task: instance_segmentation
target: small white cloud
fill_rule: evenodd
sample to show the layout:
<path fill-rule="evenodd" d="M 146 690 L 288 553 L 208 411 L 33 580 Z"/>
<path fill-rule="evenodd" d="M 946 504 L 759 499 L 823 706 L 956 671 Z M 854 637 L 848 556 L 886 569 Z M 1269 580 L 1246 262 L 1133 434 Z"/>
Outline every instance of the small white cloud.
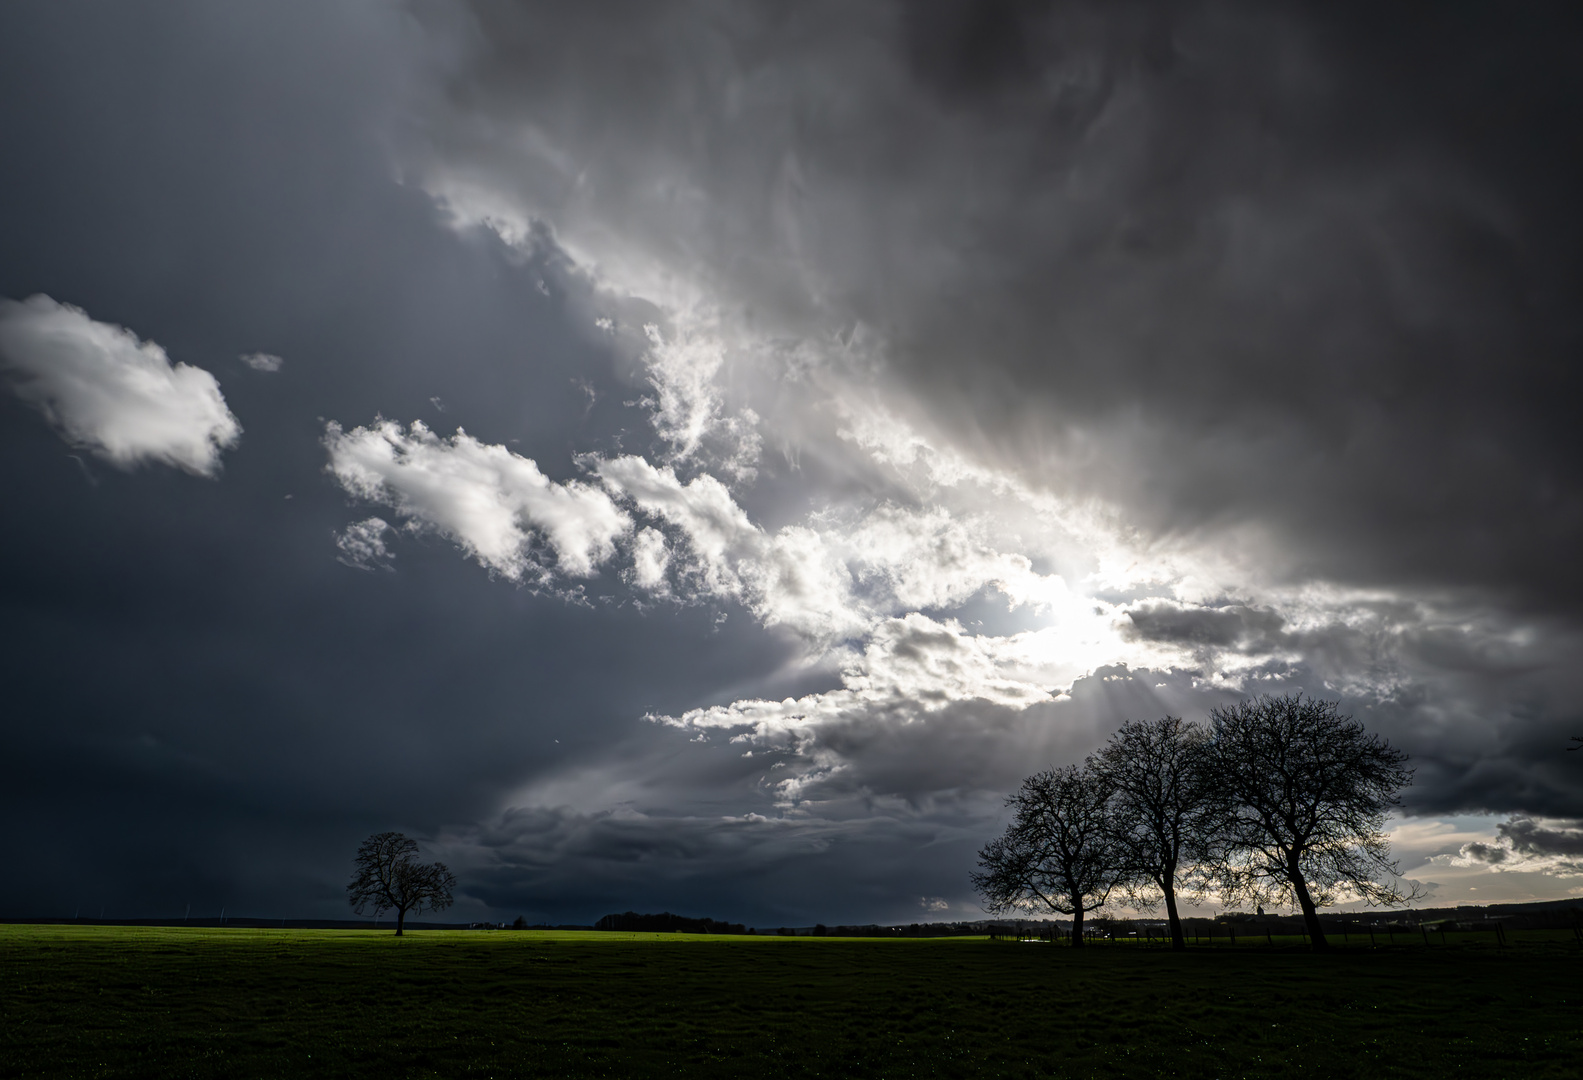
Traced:
<path fill-rule="evenodd" d="M 359 570 L 371 570 L 376 568 L 390 570 L 389 561 L 395 555 L 385 545 L 383 536 L 391 527 L 386 521 L 378 517 L 371 517 L 347 527 L 342 533 L 336 535 L 335 542 L 340 554 L 337 559 L 344 564 Z"/>
<path fill-rule="evenodd" d="M 22 302 L 0 299 L 0 366 L 9 376 L 15 393 L 43 413 L 70 444 L 84 447 L 123 469 L 145 461 L 161 462 L 210 478 L 220 472 L 220 452 L 238 442 L 242 428 L 227 406 L 213 374 L 181 362 L 173 365 L 161 347 L 117 325 L 95 321 L 79 308 L 38 294 Z"/>
<path fill-rule="evenodd" d="M 919 903 L 920 907 L 929 912 L 941 912 L 949 909 L 950 905 L 947 901 L 939 897 L 921 897 Z"/>
<path fill-rule="evenodd" d="M 645 591 L 663 596 L 669 593 L 667 574 L 670 557 L 663 535 L 656 529 L 645 527 L 635 535 L 632 545 L 633 568 L 631 574 L 632 584 Z"/>
<path fill-rule="evenodd" d="M 239 356 L 240 361 L 253 370 L 264 373 L 275 373 L 281 370 L 284 360 L 278 355 L 262 352 L 255 352 Z"/>
<path fill-rule="evenodd" d="M 650 343 L 648 358 L 650 379 L 657 397 L 653 422 L 658 433 L 672 444 L 679 457 L 685 458 L 696 452 L 718 415 L 721 403 L 713 381 L 724 361 L 723 349 L 718 341 L 704 334 L 683 335 L 668 341 L 656 325 L 650 324 L 643 327 Z"/>
<path fill-rule="evenodd" d="M 680 328 L 668 339 L 654 323 L 643 326 L 650 347 L 645 355 L 650 383 L 654 390 L 652 423 L 657 433 L 672 446 L 671 453 L 678 462 L 700 457 L 714 458 L 719 469 L 735 480 L 752 481 L 763 445 L 758 430 L 759 416 L 750 408 L 730 417 L 724 416 L 725 400 L 716 380 L 726 360 L 725 346 L 716 329 L 708 320 L 677 319 Z"/>
<path fill-rule="evenodd" d="M 555 554 L 555 570 L 572 577 L 588 577 L 615 552 L 615 539 L 630 528 L 630 520 L 603 491 L 576 480 L 558 483 L 545 476 L 534 462 L 498 445 L 483 444 L 460 429 L 450 439 L 442 439 L 417 420 L 407 430 L 391 421 L 383 421 L 347 432 L 329 422 L 325 442 L 330 455 L 329 469 L 347 492 L 369 501 L 391 506 L 417 528 L 434 528 L 454 541 L 486 567 L 516 582 L 530 575 L 542 581 L 550 575 L 529 550 L 537 533 Z"/>

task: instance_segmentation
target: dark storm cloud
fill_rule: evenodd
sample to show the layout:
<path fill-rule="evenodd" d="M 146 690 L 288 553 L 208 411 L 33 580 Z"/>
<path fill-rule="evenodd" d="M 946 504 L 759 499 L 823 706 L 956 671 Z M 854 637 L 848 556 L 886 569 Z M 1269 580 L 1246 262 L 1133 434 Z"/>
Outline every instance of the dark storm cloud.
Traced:
<path fill-rule="evenodd" d="M 1279 642 L 1285 621 L 1278 613 L 1237 604 L 1220 607 L 1193 607 L 1158 602 L 1143 605 L 1126 611 L 1134 633 L 1142 639 L 1222 648 L 1239 646 L 1251 651 L 1265 651 Z"/>
<path fill-rule="evenodd" d="M 501 792 L 617 743 L 647 709 L 695 705 L 697 677 L 730 683 L 740 668 L 775 668 L 786 647 L 746 627 L 721 641 L 711 612 L 680 613 L 658 643 L 613 603 L 575 609 L 497 585 L 436 538 L 383 535 L 396 574 L 362 574 L 337 562 L 336 535 L 366 516 L 324 474 L 324 419 L 419 418 L 448 433 L 429 401 L 438 396 L 479 436 L 537 456 L 557 476 L 574 474 L 571 453 L 603 444 L 631 421 L 624 378 L 539 283 L 560 283 L 553 266 L 506 252 L 492 236 L 456 234 L 428 198 L 397 183 L 385 147 L 421 61 L 401 22 L 382 9 L 281 4 L 262 10 L 21 3 L 0 16 L 0 135 L 11 163 L 0 183 L 0 296 L 47 294 L 163 347 L 171 362 L 212 371 L 246 433 L 214 483 L 155 468 L 122 473 L 64 447 L 43 417 L 6 393 L 0 427 L 8 526 L 4 533 L 5 800 L 26 888 L 5 900 L 7 912 L 51 914 L 105 901 L 111 914 L 179 914 L 186 903 L 340 915 L 339 879 L 360 836 L 390 826 L 425 834 L 496 811 Z"/>
<path fill-rule="evenodd" d="M 1569 9 L 1397 14 L 1347 6 L 1075 4 L 422 3 L 388 6 L 13 3 L 0 16 L 0 297 L 48 295 L 210 374 L 245 433 L 213 483 L 168 468 L 122 472 L 62 444 L 45 415 L 0 394 L 7 527 L 0 539 L 8 747 L 0 772 L 24 892 L 3 902 L 28 913 L 176 914 L 186 902 L 335 916 L 349 853 L 367 832 L 402 827 L 462 872 L 461 910 L 573 922 L 638 905 L 770 924 L 970 913 L 965 873 L 1021 774 L 1086 754 L 1121 720 L 1188 715 L 1263 689 L 1333 697 L 1415 757 L 1410 812 L 1514 814 L 1501 849 L 1559 858 L 1583 791 L 1559 746 L 1579 730 L 1579 494 L 1574 424 L 1578 224 L 1576 27 Z M 906 486 L 854 449 L 839 406 L 874 399 L 949 449 L 1046 489 L 1118 507 L 1146 552 L 1194 539 L 1259 565 L 1267 592 L 1217 581 L 1209 599 L 1119 588 L 1114 633 L 1156 667 L 1099 660 L 1051 677 L 1012 640 L 1064 619 L 1002 585 L 1047 586 L 1017 544 L 1052 521 L 976 518 Z M 418 512 L 410 489 L 335 478 L 337 436 L 395 439 L 532 462 L 534 491 L 603 491 L 650 533 L 554 546 L 550 518 L 514 517 L 526 538 L 490 562 L 462 517 L 463 485 Z M 716 380 L 663 410 L 696 370 L 660 371 L 690 297 L 736 334 Z M 626 587 L 668 542 L 675 596 Z M 753 335 L 774 345 L 758 371 L 733 350 Z M 738 529 L 707 558 L 708 525 Z M 811 639 L 838 643 L 805 664 Z"/>
<path fill-rule="evenodd" d="M 1465 865 L 1483 864 L 1501 871 L 1542 871 L 1561 877 L 1583 877 L 1583 820 L 1537 820 L 1520 814 L 1497 826 L 1497 838 L 1493 843 L 1473 842 L 1462 846 L 1454 863 Z"/>
<path fill-rule="evenodd" d="M 980 842 L 976 819 L 947 812 L 928 818 L 879 810 L 851 819 L 764 817 L 707 818 L 647 815 L 631 812 L 514 811 L 464 841 L 469 877 L 480 897 L 498 911 L 522 911 L 530 918 L 548 918 L 563 910 L 624 911 L 636 895 L 655 910 L 684 910 L 767 926 L 816 922 L 929 921 L 941 917 L 925 904 L 965 891 L 962 871 Z M 900 895 L 909 886 L 916 895 Z"/>
<path fill-rule="evenodd" d="M 1498 827 L 1498 834 L 1511 841 L 1513 849 L 1521 854 L 1583 856 L 1583 829 L 1574 824 L 1558 827 L 1548 826 L 1529 818 L 1517 818 Z"/>
<path fill-rule="evenodd" d="M 650 280 L 621 273 L 648 255 L 764 333 L 809 337 L 855 385 L 883 384 L 897 413 L 1042 487 L 1109 500 L 1154 539 L 1225 546 L 1294 590 L 1283 600 L 1133 603 L 1126 616 L 1135 641 L 1184 647 L 1207 680 L 1335 697 L 1413 752 L 1420 766 L 1410 809 L 1577 814 L 1583 791 L 1551 749 L 1576 722 L 1583 477 L 1572 404 L 1578 397 L 1583 165 L 1572 131 L 1583 108 L 1577 12 L 1555 5 L 1509 10 L 1246 4 L 633 5 L 619 14 L 477 0 L 468 20 L 430 22 L 458 46 L 447 106 L 409 159 L 439 193 L 483 189 L 547 221 L 625 284 Z M 883 760 L 887 750 L 830 751 L 857 773 Z"/>
<path fill-rule="evenodd" d="M 514 192 L 572 233 L 594 218 L 782 327 L 863 322 L 883 329 L 891 370 L 934 407 L 933 416 L 1016 468 L 1123 500 L 1138 520 L 1165 534 L 1254 523 L 1268 532 L 1266 557 L 1289 573 L 1358 583 L 1488 589 L 1526 606 L 1573 606 L 1583 595 L 1574 549 L 1583 518 L 1575 424 L 1579 218 L 1570 193 L 1583 183 L 1583 162 L 1564 133 L 1579 122 L 1578 16 L 1565 8 L 1376 11 L 1353 6 L 1209 4 L 641 5 L 595 11 L 478 1 L 465 64 L 453 71 L 453 123 L 436 125 L 433 151 L 445 169 Z"/>

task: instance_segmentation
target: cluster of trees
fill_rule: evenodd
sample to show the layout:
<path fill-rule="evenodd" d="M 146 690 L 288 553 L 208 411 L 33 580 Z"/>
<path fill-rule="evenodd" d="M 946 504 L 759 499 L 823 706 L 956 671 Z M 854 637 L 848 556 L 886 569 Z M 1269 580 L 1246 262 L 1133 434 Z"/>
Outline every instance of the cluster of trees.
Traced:
<path fill-rule="evenodd" d="M 745 934 L 751 932 L 743 923 L 728 923 L 707 918 L 690 918 L 666 912 L 658 914 L 642 914 L 629 911 L 621 914 L 609 914 L 598 920 L 592 929 L 604 931 L 645 932 L 669 932 L 711 934 Z"/>
<path fill-rule="evenodd" d="M 1057 912 L 1073 917 L 1072 945 L 1082 944 L 1084 915 L 1101 909 L 1119 891 L 1136 907 L 1165 906 L 1173 949 L 1186 948 L 1177 900 L 1216 892 L 1225 903 L 1237 899 L 1298 906 L 1315 950 L 1327 948 L 1316 910 L 1349 895 L 1380 904 L 1399 904 L 1416 898 L 1403 884 L 1383 830 L 1386 813 L 1399 803 L 1397 792 L 1412 781 L 1405 755 L 1339 712 L 1338 703 L 1290 696 L 1268 696 L 1211 711 L 1207 727 L 1172 717 L 1126 724 L 1080 766 L 1049 769 L 1027 778 L 1007 802 L 1015 813 L 1005 833 L 983 848 L 973 882 L 989 911 Z"/>

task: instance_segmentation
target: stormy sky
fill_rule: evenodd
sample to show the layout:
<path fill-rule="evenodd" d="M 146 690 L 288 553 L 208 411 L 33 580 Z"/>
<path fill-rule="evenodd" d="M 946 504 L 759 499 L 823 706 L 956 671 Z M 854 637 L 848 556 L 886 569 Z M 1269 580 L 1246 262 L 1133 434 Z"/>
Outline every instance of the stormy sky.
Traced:
<path fill-rule="evenodd" d="M 351 854 L 369 832 L 399 828 L 458 875 L 457 917 L 586 923 L 611 910 L 676 911 L 762 925 L 981 918 L 967 875 L 1023 775 L 1083 758 L 1118 725 L 1284 691 L 1329 698 L 1409 754 L 1417 773 L 1392 827 L 1403 871 L 1442 904 L 1583 895 L 1583 708 L 1583 302 L 1583 16 L 1570 4 L 847 3 L 290 0 L 251 5 L 21 0 L 0 11 L 0 580 L 9 914 L 342 916 Z"/>

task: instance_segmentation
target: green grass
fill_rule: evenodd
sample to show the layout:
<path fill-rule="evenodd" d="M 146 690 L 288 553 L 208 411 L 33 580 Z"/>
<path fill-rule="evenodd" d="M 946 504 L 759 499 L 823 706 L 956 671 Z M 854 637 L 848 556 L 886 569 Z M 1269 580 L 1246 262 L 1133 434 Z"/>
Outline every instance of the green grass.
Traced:
<path fill-rule="evenodd" d="M 650 1077 L 1368 1077 L 1578 1077 L 1583 1071 L 1583 951 L 1569 934 L 1525 934 L 1508 950 L 1471 942 L 1341 950 L 1323 957 L 1258 941 L 1174 954 L 1129 943 L 1081 950 L 975 939 L 923 941 L 704 937 L 695 935 L 418 931 L 402 939 L 370 931 L 0 926 L 0 1077 Z"/>

